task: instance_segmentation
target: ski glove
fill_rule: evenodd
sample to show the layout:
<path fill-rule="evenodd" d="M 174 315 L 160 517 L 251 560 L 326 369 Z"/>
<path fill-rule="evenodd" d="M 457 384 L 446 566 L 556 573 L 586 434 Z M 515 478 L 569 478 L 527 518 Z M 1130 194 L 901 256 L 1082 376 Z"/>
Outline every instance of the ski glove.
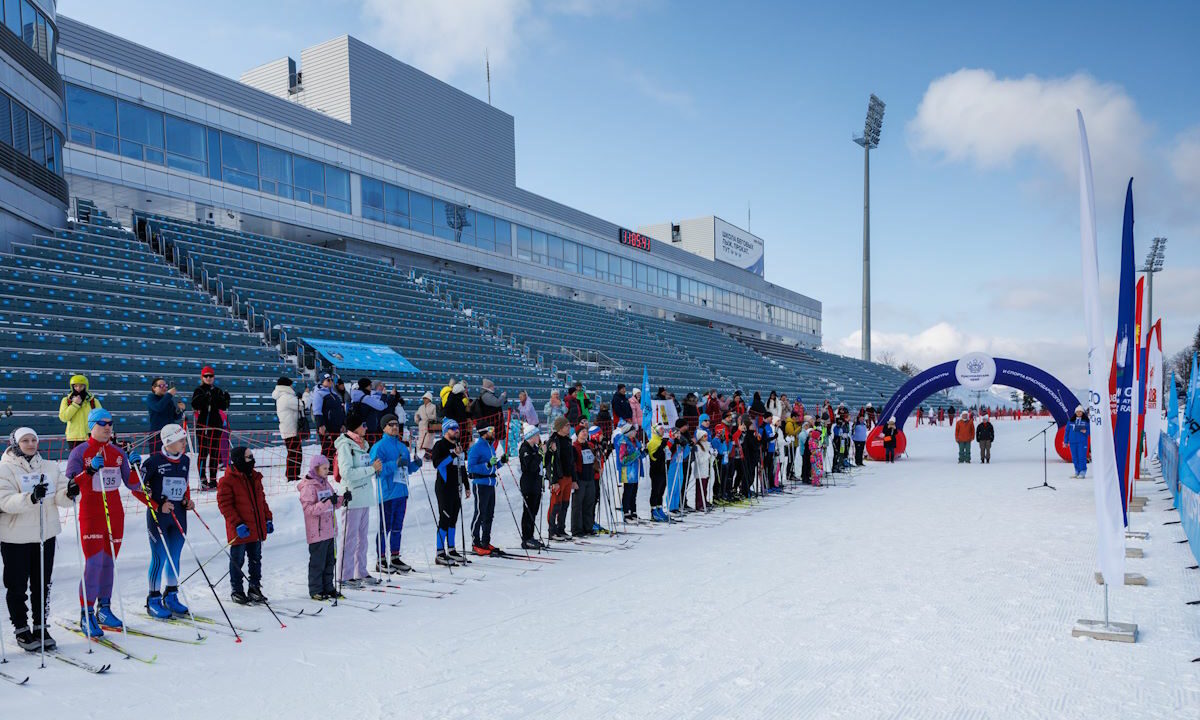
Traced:
<path fill-rule="evenodd" d="M 130 450 L 127 456 L 129 463 L 134 466 L 140 466 L 143 459 L 139 452 L 135 449 Z"/>
<path fill-rule="evenodd" d="M 268 535 L 273 533 L 274 531 L 273 521 L 268 520 L 266 524 L 266 529 Z"/>
<path fill-rule="evenodd" d="M 67 485 L 66 492 L 68 499 L 74 500 L 80 493 L 80 488 L 73 478 Z"/>
<path fill-rule="evenodd" d="M 104 467 L 104 459 L 100 453 L 92 457 L 90 462 L 84 469 L 91 474 L 97 472 Z"/>
<path fill-rule="evenodd" d="M 30 495 L 32 504 L 38 504 L 46 497 L 48 490 L 48 486 L 44 479 L 36 485 L 34 487 Z"/>
<path fill-rule="evenodd" d="M 238 525 L 235 529 L 237 536 L 241 539 L 245 539 L 249 537 L 250 533 L 249 529 L 246 524 L 243 523 Z"/>
<path fill-rule="evenodd" d="M 345 504 L 350 502 L 352 498 L 352 494 L 350 490 L 346 490 L 343 496 L 343 503 Z"/>

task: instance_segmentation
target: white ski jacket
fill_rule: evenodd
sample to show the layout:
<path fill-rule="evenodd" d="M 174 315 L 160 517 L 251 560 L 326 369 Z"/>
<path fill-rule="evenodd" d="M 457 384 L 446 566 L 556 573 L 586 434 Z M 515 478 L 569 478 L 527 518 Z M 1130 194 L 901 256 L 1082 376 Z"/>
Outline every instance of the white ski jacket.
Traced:
<path fill-rule="evenodd" d="M 61 531 L 58 507 L 70 507 L 74 504 L 66 495 L 67 480 L 56 462 L 46 461 L 36 454 L 29 462 L 16 451 L 5 451 L 0 460 L 0 543 L 39 543 L 39 531 L 38 505 L 31 502 L 31 490 L 43 477 L 49 486 L 48 493 L 41 505 L 43 525 L 42 530 L 42 540 L 57 536 Z"/>

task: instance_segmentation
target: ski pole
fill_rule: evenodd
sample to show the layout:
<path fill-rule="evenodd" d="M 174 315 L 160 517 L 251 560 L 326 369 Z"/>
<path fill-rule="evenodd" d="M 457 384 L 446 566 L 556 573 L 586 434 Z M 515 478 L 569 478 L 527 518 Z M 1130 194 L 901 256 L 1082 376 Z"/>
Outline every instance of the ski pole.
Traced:
<path fill-rule="evenodd" d="M 241 643 L 242 639 L 237 629 L 232 622 L 216 590 L 215 586 L 208 576 L 203 563 L 201 563 L 193 545 L 186 533 L 183 533 L 184 540 L 195 559 L 198 564 L 198 571 L 201 572 L 231 630 L 234 634 L 236 639 L 235 643 Z M 172 512 L 172 517 L 182 534 L 182 526 Z M 223 550 L 227 550 L 228 545 Z"/>
<path fill-rule="evenodd" d="M 171 570 L 178 582 L 180 573 L 177 565 L 167 545 L 157 513 L 154 508 L 153 501 L 146 487 L 144 478 L 138 473 L 139 483 L 146 500 L 147 508 L 154 523 L 159 542 L 161 542 Z M 196 621 L 189 601 L 188 608 L 188 614 L 194 625 Z M 184 534 L 182 527 L 175 516 L 172 509 L 171 515 L 176 521 L 177 528 Z M 203 639 L 197 627 L 197 640 Z M 182 583 L 179 583 L 178 588 L 182 591 Z M 186 503 L 186 499 L 179 501 Z M 184 599 L 188 600 L 186 594 Z"/>
<path fill-rule="evenodd" d="M 440 533 L 440 522 L 437 512 L 433 506 L 433 500 L 429 492 L 429 487 L 425 478 L 424 465 L 420 469 L 420 474 L 423 486 L 425 490 L 427 499 L 435 525 L 435 531 Z M 443 567 L 446 567 L 451 575 L 453 575 L 452 565 L 448 564 Z M 435 475 L 435 483 L 437 482 Z"/>
<path fill-rule="evenodd" d="M 78 542 L 76 546 L 80 571 L 79 594 L 79 599 L 81 608 L 86 618 L 86 610 L 91 608 L 86 598 L 86 587 L 85 583 L 86 571 L 83 550 L 83 543 L 79 513 L 79 503 L 77 500 L 73 502 L 73 511 Z M 89 654 L 95 652 L 90 641 L 87 645 Z"/>
<path fill-rule="evenodd" d="M 45 539 L 43 498 L 38 500 L 39 529 L 39 571 L 38 582 L 41 589 L 39 594 L 40 632 L 40 669 L 45 669 L 45 634 L 46 612 L 48 601 L 47 593 L 48 589 L 45 580 Z M 41 483 L 45 484 L 45 476 L 41 475 Z"/>
<path fill-rule="evenodd" d="M 502 489 L 506 500 L 506 504 L 510 510 L 510 515 L 512 516 L 519 538 L 521 534 L 520 525 L 516 518 L 506 486 L 501 477 L 497 473 L 497 479 Z M 528 559 L 530 556 L 528 550 L 529 549 L 524 547 L 524 543 L 522 542 L 522 549 Z"/>
<path fill-rule="evenodd" d="M 112 554 L 113 572 L 113 583 L 116 588 L 118 600 L 118 605 L 121 611 L 122 615 L 127 615 L 124 605 L 117 566 L 117 552 L 115 549 L 115 538 L 113 533 L 110 513 L 107 501 L 107 490 L 103 488 L 103 480 L 102 483 L 102 488 L 100 493 L 104 512 L 110 550 Z M 127 637 L 127 629 L 124 623 L 120 631 Z"/>
<path fill-rule="evenodd" d="M 515 474 L 510 466 L 506 465 L 506 467 L 509 471 L 512 478 L 517 487 L 518 493 L 521 498 L 523 506 L 525 512 L 530 514 L 532 518 L 535 514 L 539 519 L 539 524 L 534 526 L 538 536 L 538 540 L 540 544 L 544 544 L 541 532 L 540 523 L 540 513 L 535 512 L 531 512 L 528 504 L 525 499 L 523 490 L 521 491 L 519 483 L 516 479 Z"/>
<path fill-rule="evenodd" d="M 218 557 L 227 552 L 231 544 L 230 542 L 225 545 L 209 558 L 203 562 L 199 563 L 199 567 L 191 572 L 188 576 L 180 581 L 180 585 L 185 583 L 195 575 L 200 572 L 200 568 L 205 566 Z M 217 581 L 219 584 L 220 580 Z"/>
<path fill-rule="evenodd" d="M 414 516 L 417 527 L 417 534 L 421 539 L 421 546 L 428 566 L 432 568 L 434 564 L 429 553 L 429 549 L 427 539 L 424 535 L 424 532 L 420 518 L 420 514 L 418 513 Z M 436 582 L 431 572 L 428 576 L 431 584 Z M 422 472 L 422 481 L 424 485 L 424 478 Z"/>

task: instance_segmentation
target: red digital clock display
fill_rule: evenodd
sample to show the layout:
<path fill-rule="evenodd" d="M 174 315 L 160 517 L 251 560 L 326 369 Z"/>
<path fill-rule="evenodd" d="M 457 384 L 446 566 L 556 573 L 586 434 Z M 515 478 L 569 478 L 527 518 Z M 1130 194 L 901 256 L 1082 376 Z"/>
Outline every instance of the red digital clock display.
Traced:
<path fill-rule="evenodd" d="M 627 229 L 619 228 L 619 240 L 621 244 L 627 245 L 646 252 L 651 252 L 651 237 Z"/>

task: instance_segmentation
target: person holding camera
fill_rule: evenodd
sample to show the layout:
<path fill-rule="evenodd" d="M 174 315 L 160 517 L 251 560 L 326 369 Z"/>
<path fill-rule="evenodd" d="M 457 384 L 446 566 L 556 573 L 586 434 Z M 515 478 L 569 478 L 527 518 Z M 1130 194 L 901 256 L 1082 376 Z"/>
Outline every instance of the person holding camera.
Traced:
<path fill-rule="evenodd" d="M 81 374 L 75 374 L 70 379 L 71 392 L 60 401 L 59 418 L 65 425 L 64 433 L 70 450 L 86 441 L 89 436 L 87 418 L 89 413 L 93 410 L 102 408 L 100 400 L 90 393 L 88 378 Z"/>
<path fill-rule="evenodd" d="M 160 431 L 168 425 L 177 424 L 183 416 L 185 404 L 176 397 L 176 388 L 169 385 L 163 377 L 157 377 L 152 380 L 150 393 L 143 399 L 148 411 L 151 435 L 149 439 L 149 453 L 153 454 L 161 449 Z"/>

